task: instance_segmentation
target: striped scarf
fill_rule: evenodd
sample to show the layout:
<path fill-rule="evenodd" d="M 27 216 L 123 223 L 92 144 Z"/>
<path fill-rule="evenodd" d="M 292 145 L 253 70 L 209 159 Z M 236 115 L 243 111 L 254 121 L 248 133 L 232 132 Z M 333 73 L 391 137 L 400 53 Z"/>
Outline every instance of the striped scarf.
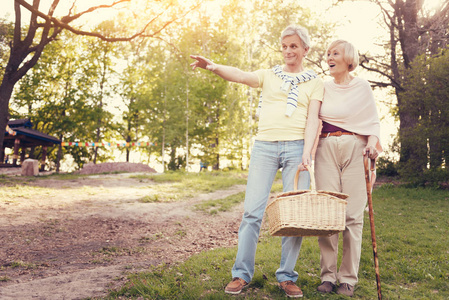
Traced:
<path fill-rule="evenodd" d="M 298 97 L 298 84 L 304 82 L 308 81 L 317 77 L 317 74 L 312 70 L 308 70 L 301 73 L 294 77 L 287 74 L 283 71 L 281 66 L 277 65 L 272 68 L 272 70 L 277 76 L 283 80 L 283 82 L 280 88 L 282 91 L 286 92 L 290 89 L 287 99 L 287 105 L 285 115 L 289 117 L 291 116 L 297 107 Z M 262 93 L 261 93 L 257 110 L 256 111 L 256 116 L 259 116 L 262 104 Z"/>

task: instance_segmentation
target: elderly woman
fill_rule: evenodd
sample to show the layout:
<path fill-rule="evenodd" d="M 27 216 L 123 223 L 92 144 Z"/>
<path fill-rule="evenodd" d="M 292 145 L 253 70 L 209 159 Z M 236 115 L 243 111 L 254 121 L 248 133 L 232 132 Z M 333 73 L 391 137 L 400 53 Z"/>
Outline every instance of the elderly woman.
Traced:
<path fill-rule="evenodd" d="M 322 237 L 318 239 L 321 252 L 321 279 L 322 283 L 318 288 L 318 292 L 329 293 L 333 291 L 338 281 L 339 285 L 337 293 L 353 297 L 354 286 L 358 281 L 358 273 L 361 251 L 364 210 L 367 201 L 366 184 L 364 176 L 364 169 L 363 156 L 367 155 L 374 160 L 382 149 L 379 142 L 380 124 L 372 91 L 369 84 L 366 80 L 354 76 L 350 74 L 358 65 L 358 54 L 353 45 L 346 41 L 338 40 L 330 44 L 327 53 L 327 62 L 333 80 L 325 81 L 325 92 L 319 115 L 322 122 L 322 129 L 316 151 L 315 162 L 316 188 L 320 190 L 336 191 L 348 194 L 346 213 L 346 226 L 343 232 L 343 254 L 340 267 L 337 273 L 338 234 L 328 237 Z M 311 162 L 305 160 L 304 165 Z"/>
<path fill-rule="evenodd" d="M 284 66 L 276 66 L 272 69 L 261 69 L 254 72 L 245 72 L 236 68 L 217 64 L 201 56 L 190 56 L 197 61 L 190 64 L 194 69 L 198 67 L 208 70 L 229 81 L 245 84 L 254 88 L 262 88 L 258 112 L 259 118 L 258 129 L 251 155 L 244 207 L 244 212 L 238 234 L 238 250 L 235 263 L 232 269 L 232 280 L 225 288 L 226 293 L 239 294 L 249 283 L 253 279 L 255 264 L 255 255 L 261 224 L 273 181 L 278 170 L 282 167 L 283 192 L 294 190 L 294 178 L 297 167 L 302 161 L 305 134 L 311 136 L 308 140 L 312 140 L 316 133 L 319 107 L 323 96 L 323 83 L 312 70 L 304 70 L 303 61 L 310 48 L 309 36 L 305 29 L 296 25 L 290 25 L 281 33 L 281 44 L 284 61 Z M 294 269 L 302 241 L 302 237 L 283 237 L 280 266 L 276 273 L 276 277 L 281 287 L 289 297 L 302 297 L 302 290 L 295 284 L 298 274 Z M 309 185 L 309 176 L 307 172 L 302 174 L 298 184 L 300 189 L 307 189 Z M 316 131 L 306 130 L 306 124 Z"/>

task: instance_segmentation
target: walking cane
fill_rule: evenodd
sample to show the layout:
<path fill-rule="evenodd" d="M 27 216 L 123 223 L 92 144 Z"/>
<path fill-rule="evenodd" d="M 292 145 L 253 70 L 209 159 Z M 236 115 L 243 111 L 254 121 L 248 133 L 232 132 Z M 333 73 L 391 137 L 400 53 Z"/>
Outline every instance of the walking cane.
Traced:
<path fill-rule="evenodd" d="M 375 233 L 374 218 L 372 199 L 372 190 L 375 179 L 375 160 L 373 159 L 370 160 L 367 153 L 364 158 L 365 174 L 367 193 L 368 199 L 369 215 L 371 231 L 372 243 L 373 248 L 374 262 L 376 275 L 377 289 L 378 299 L 380 300 L 382 299 L 380 278 L 378 257 L 377 254 L 377 246 Z M 371 170 L 371 176 L 369 175 Z"/>

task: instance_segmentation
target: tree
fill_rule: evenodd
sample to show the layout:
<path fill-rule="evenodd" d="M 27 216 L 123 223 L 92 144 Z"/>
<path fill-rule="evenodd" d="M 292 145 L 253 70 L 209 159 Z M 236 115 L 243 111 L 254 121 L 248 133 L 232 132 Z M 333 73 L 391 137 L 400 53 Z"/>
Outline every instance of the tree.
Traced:
<path fill-rule="evenodd" d="M 403 84 L 404 90 L 400 96 L 407 100 L 403 109 L 413 116 L 418 120 L 415 128 L 412 128 L 410 133 L 416 140 L 424 140 L 429 147 L 419 149 L 420 158 L 426 163 L 426 168 L 420 169 L 417 177 L 415 173 L 406 173 L 407 177 L 412 181 L 419 184 L 443 182 L 449 175 L 447 164 L 449 157 L 449 133 L 446 129 L 449 125 L 449 53 L 447 49 L 436 55 L 428 58 L 425 54 L 416 57 L 411 63 L 411 68 L 405 75 Z M 407 162 L 403 168 L 408 169 L 414 167 L 409 164 L 414 162 Z"/>
<path fill-rule="evenodd" d="M 153 3 L 148 2 L 152 7 L 139 7 L 140 10 L 152 18 L 144 23 L 140 30 L 133 34 L 127 32 L 121 37 L 106 36 L 97 32 L 83 30 L 81 26 L 71 25 L 77 20 L 98 10 L 114 7 L 118 7 L 125 8 L 132 0 L 118 0 L 109 4 L 94 6 L 78 13 L 74 12 L 76 1 L 73 1 L 73 5 L 65 15 L 60 17 L 55 16 L 56 7 L 60 6 L 60 0 L 53 0 L 47 12 L 44 12 L 40 5 L 41 0 L 35 0 L 30 4 L 24 0 L 15 0 L 14 4 L 15 16 L 14 34 L 11 45 L 9 58 L 5 68 L 0 86 L 0 131 L 4 133 L 9 116 L 9 102 L 15 85 L 37 62 L 40 58 L 45 47 L 57 38 L 63 30 L 67 30 L 79 35 L 93 36 L 108 42 L 125 41 L 129 41 L 139 37 L 157 37 L 163 30 L 177 19 L 182 17 L 198 6 L 196 3 L 192 7 L 182 14 L 176 14 L 165 17 L 175 6 L 172 1 L 157 1 Z M 30 12 L 30 17 L 28 26 L 24 35 L 22 33 L 22 9 L 24 8 Z M 4 134 L 0 134 L 0 145 L 3 145 Z"/>
<path fill-rule="evenodd" d="M 141 115 L 145 108 L 143 107 L 139 107 L 139 98 L 146 94 L 143 78 L 142 70 L 139 70 L 140 65 L 138 59 L 131 59 L 128 63 L 127 68 L 125 68 L 120 79 L 119 84 L 121 88 L 120 94 L 124 109 L 122 107 L 122 116 L 123 122 L 121 122 L 118 128 L 120 136 L 128 143 L 137 142 L 140 135 L 140 129 L 143 124 Z M 129 162 L 131 148 L 126 147 L 126 161 Z M 134 57 L 138 55 L 131 55 Z"/>
<path fill-rule="evenodd" d="M 405 97 L 406 88 L 404 82 L 408 76 L 413 73 L 413 61 L 420 55 L 434 54 L 438 49 L 446 47 L 449 38 L 447 34 L 449 27 L 449 1 L 442 1 L 440 7 L 436 9 L 433 14 L 426 12 L 423 6 L 424 1 L 416 0 L 398 0 L 385 2 L 377 0 L 373 0 L 382 10 L 385 25 L 389 33 L 389 40 L 387 46 L 388 57 L 371 57 L 367 55 L 362 56 L 361 66 L 368 70 L 375 72 L 383 76 L 387 80 L 378 82 L 371 82 L 376 86 L 383 87 L 390 86 L 394 88 L 397 101 L 397 105 L 394 110 L 400 122 L 399 132 L 400 152 L 400 167 L 403 175 L 409 175 L 419 176 L 427 166 L 427 156 L 422 154 L 423 149 L 427 149 L 427 140 L 420 135 L 416 136 L 414 132 L 419 123 L 420 114 L 413 110 L 409 110 L 409 98 Z"/>
<path fill-rule="evenodd" d="M 162 92 L 157 87 L 162 84 L 164 76 L 165 55 L 164 53 L 166 46 L 159 41 L 151 40 L 143 40 L 138 42 L 132 42 L 124 48 L 119 50 L 122 59 L 126 61 L 126 67 L 119 78 L 119 86 L 121 102 L 120 109 L 122 113 L 122 120 L 118 120 L 119 126 L 118 131 L 120 136 L 127 142 L 135 142 L 141 139 L 147 142 L 153 143 L 155 142 L 158 146 L 143 148 L 148 150 L 151 157 L 151 151 L 157 151 L 159 156 L 162 150 L 158 148 L 161 144 L 156 137 L 160 130 L 163 116 L 163 111 L 161 98 L 163 97 Z M 131 148 L 126 148 L 126 159 L 129 160 Z"/>
<path fill-rule="evenodd" d="M 254 6 L 247 6 L 244 2 L 233 0 L 223 6 L 221 17 L 216 20 L 209 18 L 204 11 L 198 11 L 198 18 L 189 18 L 165 28 L 164 38 L 148 39 L 135 37 L 131 43 L 107 44 L 111 36 L 127 35 L 120 30 L 137 31 L 129 15 L 120 18 L 121 25 L 111 24 L 116 30 L 110 33 L 104 31 L 94 31 L 103 36 L 105 42 L 93 42 L 97 36 L 82 37 L 77 42 L 82 46 L 89 41 L 90 47 L 85 47 L 79 54 L 82 60 L 76 61 L 77 69 L 84 72 L 81 77 L 74 69 L 75 60 L 66 70 L 61 70 L 61 76 L 69 89 L 66 97 L 61 94 L 46 103 L 46 112 L 67 110 L 72 116 L 75 112 L 69 108 L 73 103 L 85 119 L 82 128 L 70 128 L 58 123 L 66 139 L 86 138 L 96 140 L 95 136 L 88 136 L 92 128 L 101 128 L 109 124 L 101 114 L 108 103 L 100 101 L 101 97 L 92 90 L 94 82 L 101 82 L 101 72 L 94 70 L 93 59 L 100 58 L 98 49 L 115 48 L 106 56 L 113 62 L 119 60 L 127 60 L 127 67 L 123 70 L 116 86 L 123 103 L 119 130 L 112 126 L 109 131 L 101 130 L 102 134 L 119 135 L 129 142 L 144 138 L 156 145 L 146 149 L 161 158 L 172 169 L 177 169 L 186 165 L 190 155 L 218 168 L 222 158 L 238 161 L 242 169 L 246 167 L 256 122 L 255 112 L 259 91 L 242 85 L 231 84 L 207 72 L 191 72 L 189 54 L 196 53 L 211 57 L 215 62 L 236 66 L 249 71 L 282 63 L 279 46 L 279 35 L 287 25 L 294 22 L 309 28 L 315 46 L 308 57 L 310 66 L 319 67 L 324 50 L 320 51 L 320 43 L 325 44 L 331 30 L 295 1 L 274 1 L 261 0 L 253 1 Z M 78 163 L 83 164 L 82 155 L 91 156 L 91 149 L 81 148 L 67 148 Z M 46 47 L 43 53 L 49 57 L 59 52 Z M 69 69 L 75 73 L 77 82 L 69 82 Z M 32 102 L 39 99 L 33 99 L 33 92 L 28 85 L 27 92 Z M 64 36 L 59 34 L 58 39 L 67 42 Z M 46 127 L 58 131 L 55 125 Z M 111 80 L 111 74 L 102 78 Z M 128 160 L 130 148 L 126 148 Z M 34 113 L 38 111 L 32 103 Z M 100 118 L 102 126 L 97 125 Z M 100 100 L 94 103 L 90 99 Z M 43 95 L 40 99 L 48 97 Z"/>
<path fill-rule="evenodd" d="M 285 27 L 293 22 L 308 28 L 314 40 L 324 44 L 328 41 L 330 29 L 297 1 L 277 1 L 257 0 L 251 2 L 252 6 L 248 6 L 240 1 L 231 1 L 228 5 L 223 7 L 223 14 L 216 26 L 217 30 L 209 30 L 207 24 L 202 24 L 198 30 L 202 30 L 200 54 L 210 58 L 218 63 L 235 66 L 248 71 L 254 71 L 261 68 L 270 68 L 277 64 L 283 64 L 279 43 L 280 34 Z M 195 82 L 191 83 L 193 97 L 204 99 L 204 111 L 196 113 L 207 117 L 207 126 L 198 126 L 195 138 L 204 146 L 211 143 L 215 148 L 203 148 L 207 160 L 212 164 L 218 164 L 220 155 L 225 153 L 228 158 L 238 158 L 243 169 L 243 161 L 248 162 L 249 154 L 257 120 L 255 113 L 260 93 L 259 89 L 252 89 L 238 84 L 228 83 L 214 75 L 207 72 L 196 72 L 194 77 L 201 78 L 201 86 L 195 87 Z M 320 51 L 320 45 L 315 45 L 310 53 L 306 67 L 322 67 L 320 62 L 325 50 Z M 213 107 L 216 113 L 212 115 L 206 114 Z M 221 93 L 221 84 L 224 84 L 224 89 Z"/>
<path fill-rule="evenodd" d="M 35 66 L 18 82 L 11 107 L 11 116 L 15 118 L 31 118 L 38 130 L 56 136 L 63 141 L 91 141 L 95 139 L 95 132 L 98 127 L 98 116 L 108 116 L 107 112 L 98 107 L 96 99 L 99 92 L 95 82 L 100 80 L 99 72 L 95 72 L 95 57 L 87 50 L 93 38 L 78 36 L 66 31 L 59 36 L 58 40 L 48 45 Z M 71 154 L 79 168 L 96 153 L 91 148 L 84 148 L 76 147 L 64 148 L 59 145 L 57 155 L 53 155 L 53 147 L 49 149 L 48 159 L 55 161 L 57 171 L 59 171 L 59 162 L 65 154 Z M 40 153 L 32 151 L 31 155 L 39 158 Z M 111 123 L 105 122 L 104 126 L 111 129 Z M 106 159 L 104 155 L 100 160 Z"/>
<path fill-rule="evenodd" d="M 95 136 L 93 139 L 98 144 L 110 127 L 112 116 L 105 108 L 108 104 L 104 101 L 111 96 L 113 92 L 112 84 L 115 73 L 113 59 L 116 55 L 116 48 L 115 44 L 100 40 L 100 42 L 88 36 L 86 43 L 86 47 L 84 51 L 84 58 L 90 63 L 85 65 L 84 74 L 88 79 L 87 85 L 89 92 L 88 91 L 92 109 L 95 113 L 96 117 Z M 114 35 L 118 30 L 112 21 L 103 21 L 95 30 L 106 36 Z M 99 147 L 94 147 L 93 163 L 96 164 Z"/>

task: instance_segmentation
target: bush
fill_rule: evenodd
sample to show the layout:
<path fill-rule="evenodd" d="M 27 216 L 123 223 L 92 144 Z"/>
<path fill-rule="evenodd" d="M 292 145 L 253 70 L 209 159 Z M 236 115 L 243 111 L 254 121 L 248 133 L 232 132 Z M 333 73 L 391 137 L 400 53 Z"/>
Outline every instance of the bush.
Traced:
<path fill-rule="evenodd" d="M 397 162 L 395 162 L 388 158 L 380 157 L 377 161 L 376 165 L 377 173 L 378 175 L 391 177 L 398 176 L 399 172 L 398 174 Z"/>

